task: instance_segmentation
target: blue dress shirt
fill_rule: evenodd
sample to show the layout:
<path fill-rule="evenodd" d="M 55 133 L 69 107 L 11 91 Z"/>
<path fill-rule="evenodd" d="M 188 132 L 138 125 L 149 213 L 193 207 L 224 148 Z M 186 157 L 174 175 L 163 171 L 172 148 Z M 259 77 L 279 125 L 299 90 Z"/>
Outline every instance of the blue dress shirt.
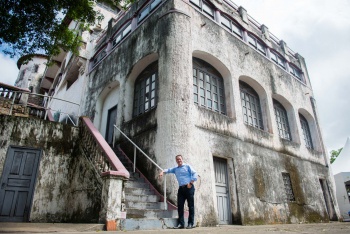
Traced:
<path fill-rule="evenodd" d="M 187 184 L 191 182 L 192 181 L 196 181 L 197 179 L 197 173 L 190 165 L 184 164 L 181 166 L 179 166 L 164 170 L 165 173 L 172 173 L 176 176 L 179 186 L 182 186 Z"/>

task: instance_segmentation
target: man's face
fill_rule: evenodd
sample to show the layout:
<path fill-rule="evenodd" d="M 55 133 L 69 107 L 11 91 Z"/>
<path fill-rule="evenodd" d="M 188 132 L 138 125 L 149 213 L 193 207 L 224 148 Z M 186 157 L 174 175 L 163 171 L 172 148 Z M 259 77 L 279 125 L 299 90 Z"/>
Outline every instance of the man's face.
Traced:
<path fill-rule="evenodd" d="M 183 161 L 181 156 L 177 156 L 176 159 L 176 163 L 177 161 L 178 166 L 182 166 L 183 162 Z"/>

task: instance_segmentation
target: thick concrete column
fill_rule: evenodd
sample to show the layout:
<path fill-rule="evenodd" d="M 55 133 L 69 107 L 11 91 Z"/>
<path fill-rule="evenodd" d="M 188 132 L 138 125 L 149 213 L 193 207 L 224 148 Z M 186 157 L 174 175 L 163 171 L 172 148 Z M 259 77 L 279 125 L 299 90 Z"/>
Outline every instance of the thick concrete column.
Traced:
<path fill-rule="evenodd" d="M 106 176 L 102 177 L 103 181 L 101 201 L 101 207 L 99 221 L 106 224 L 106 231 L 113 231 L 117 230 L 118 220 L 126 218 L 126 212 L 123 211 L 124 207 L 123 200 L 125 199 L 124 196 L 123 185 L 125 178 L 123 177 L 111 175 Z"/>
<path fill-rule="evenodd" d="M 192 52 L 191 29 L 191 18 L 187 13 L 178 9 L 186 9 L 184 6 L 177 8 L 176 4 L 186 4 L 181 1 L 173 1 L 173 8 L 159 18 L 159 56 L 159 88 L 157 110 L 157 135 L 155 145 L 157 160 L 162 168 L 168 168 L 175 165 L 175 155 L 180 154 L 184 155 L 184 160 L 188 162 L 188 158 L 191 157 L 189 143 L 191 139 L 190 106 L 193 101 L 192 92 L 193 87 L 192 74 Z M 168 176 L 169 180 L 168 189 L 172 189 L 170 196 L 171 199 L 176 199 L 176 191 L 177 183 L 173 176 Z"/>

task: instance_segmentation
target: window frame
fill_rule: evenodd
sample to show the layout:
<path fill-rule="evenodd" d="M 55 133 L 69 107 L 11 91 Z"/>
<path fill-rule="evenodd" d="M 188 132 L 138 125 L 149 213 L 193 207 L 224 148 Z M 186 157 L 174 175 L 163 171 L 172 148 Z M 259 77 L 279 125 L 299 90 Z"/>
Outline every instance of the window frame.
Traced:
<path fill-rule="evenodd" d="M 268 48 L 264 42 L 257 38 L 254 34 L 250 33 L 248 33 L 248 37 L 247 41 L 249 45 L 250 45 L 256 50 L 265 56 L 267 55 L 267 48 Z"/>
<path fill-rule="evenodd" d="M 193 66 L 192 70 L 193 72 L 192 76 L 193 80 L 193 101 L 196 105 L 221 114 L 227 115 L 226 105 L 225 88 L 224 81 L 220 74 L 214 67 L 202 60 L 197 58 L 193 58 Z M 199 74 L 203 74 L 202 76 Z"/>
<path fill-rule="evenodd" d="M 270 50 L 270 55 L 271 59 L 274 63 L 278 65 L 284 69 L 286 69 L 286 59 L 276 51 L 274 50 Z"/>
<path fill-rule="evenodd" d="M 311 133 L 308 121 L 307 120 L 303 115 L 299 113 L 299 118 L 303 135 L 304 141 L 306 148 L 310 149 L 314 149 Z"/>
<path fill-rule="evenodd" d="M 137 22 L 138 24 L 142 22 L 143 20 L 147 18 L 147 16 L 151 14 L 154 10 L 155 9 L 158 7 L 163 0 L 152 0 L 154 1 L 150 1 L 147 5 L 148 6 L 143 7 L 139 12 L 137 18 Z M 141 15 L 145 12 L 146 12 L 143 16 Z M 154 4 L 155 2 L 155 6 Z"/>
<path fill-rule="evenodd" d="M 225 28 L 229 30 L 230 30 L 230 32 L 237 36 L 241 39 L 243 39 L 243 30 L 239 23 L 238 23 L 226 15 L 225 14 L 221 14 L 221 25 Z M 230 25 L 228 25 L 223 22 L 223 18 L 224 19 L 229 22 L 227 23 Z M 237 30 L 233 30 L 234 27 Z M 239 33 L 237 32 L 238 30 L 239 32 Z"/>
<path fill-rule="evenodd" d="M 133 109 L 132 114 L 133 118 L 139 116 L 152 110 L 156 108 L 158 99 L 158 60 L 145 68 L 140 74 L 135 81 L 134 86 Z M 146 90 L 148 86 L 148 91 Z M 147 109 L 145 108 L 147 104 Z M 147 97 L 147 101 L 146 98 L 144 98 Z M 152 103 L 153 100 L 153 105 Z"/>
<path fill-rule="evenodd" d="M 289 173 L 283 172 L 282 174 L 282 178 L 284 186 L 286 197 L 286 201 L 289 202 L 295 202 L 295 194 L 293 188 L 292 182 Z"/>
<path fill-rule="evenodd" d="M 196 7 L 204 14 L 214 20 L 215 20 L 215 13 L 216 9 L 209 1 L 203 0 L 190 0 L 190 3 Z M 212 14 L 211 15 L 209 11 L 208 13 L 208 9 L 210 9 L 212 10 Z M 204 5 L 205 7 L 202 6 Z"/>
<path fill-rule="evenodd" d="M 92 68 L 94 68 L 105 56 L 106 58 L 107 53 L 106 50 L 106 46 L 103 47 L 93 56 L 92 61 Z"/>
<path fill-rule="evenodd" d="M 286 140 L 292 141 L 292 139 L 288 117 L 287 112 L 283 105 L 279 102 L 277 100 L 273 99 L 273 104 L 275 115 L 276 122 L 278 130 L 278 133 L 280 137 Z"/>
<path fill-rule="evenodd" d="M 130 19 L 124 26 L 123 25 L 119 31 L 118 29 L 118 31 L 113 38 L 112 43 L 112 48 L 114 48 L 119 44 L 120 44 L 123 39 L 129 34 L 130 34 L 132 30 L 131 21 Z"/>
<path fill-rule="evenodd" d="M 303 82 L 304 82 L 303 75 L 302 71 L 298 67 L 293 64 L 290 63 L 289 66 L 290 74 L 291 74 L 300 81 Z"/>
<path fill-rule="evenodd" d="M 262 110 L 260 102 L 260 98 L 256 91 L 248 84 L 243 81 L 239 81 L 240 95 L 242 110 L 243 118 L 243 122 L 248 125 L 261 130 L 264 130 L 264 123 L 262 114 Z M 255 102 L 251 102 L 252 99 Z M 247 114 L 250 112 L 250 115 Z M 244 104 L 243 106 L 243 102 L 244 100 Z M 249 103 L 249 105 L 246 104 Z"/>

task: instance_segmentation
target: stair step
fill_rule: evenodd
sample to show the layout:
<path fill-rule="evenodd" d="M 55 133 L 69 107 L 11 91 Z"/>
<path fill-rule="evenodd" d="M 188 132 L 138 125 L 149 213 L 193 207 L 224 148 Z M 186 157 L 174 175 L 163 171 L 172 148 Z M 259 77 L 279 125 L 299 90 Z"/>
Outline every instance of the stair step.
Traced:
<path fill-rule="evenodd" d="M 177 225 L 177 219 L 175 218 L 161 218 L 159 219 L 129 219 L 121 220 L 120 224 L 121 226 L 121 230 L 125 231 L 140 230 L 151 230 L 172 228 Z"/>
<path fill-rule="evenodd" d="M 148 189 L 149 188 L 149 184 L 146 183 L 141 181 L 128 181 L 125 186 L 127 188 L 144 188 Z"/>
<path fill-rule="evenodd" d="M 130 201 L 147 202 L 158 202 L 160 198 L 159 197 L 158 195 L 137 195 L 125 194 L 125 200 Z"/>
<path fill-rule="evenodd" d="M 125 194 L 138 195 L 154 195 L 154 191 L 150 189 L 142 188 L 130 188 L 126 187 L 125 190 Z"/>
<path fill-rule="evenodd" d="M 127 200 L 125 201 L 126 209 L 130 208 L 141 209 L 163 209 L 164 207 L 164 203 L 162 202 L 147 202 L 129 201 Z"/>
<path fill-rule="evenodd" d="M 168 210 L 150 209 L 146 209 L 148 210 L 142 209 L 128 208 L 127 211 L 127 218 L 147 218 L 151 219 L 158 218 L 173 218 L 177 217 L 177 210 Z"/>

